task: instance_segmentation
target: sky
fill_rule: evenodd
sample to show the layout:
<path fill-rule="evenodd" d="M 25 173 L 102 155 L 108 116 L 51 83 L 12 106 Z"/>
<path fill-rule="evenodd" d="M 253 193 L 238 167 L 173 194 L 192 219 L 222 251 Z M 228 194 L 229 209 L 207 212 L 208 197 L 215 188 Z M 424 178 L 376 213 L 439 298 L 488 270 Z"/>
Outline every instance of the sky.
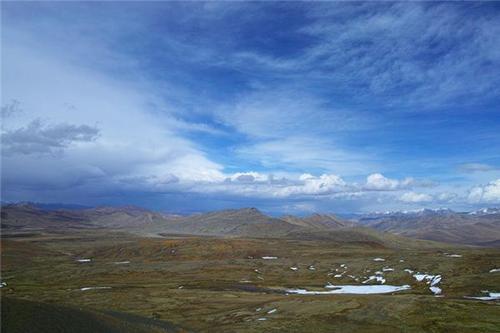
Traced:
<path fill-rule="evenodd" d="M 2 140 L 1 201 L 27 201 L 92 205 L 135 205 L 179 214 L 231 208 L 256 207 L 271 214 L 348 213 L 447 207 L 458 211 L 500 206 L 500 3 L 488 2 L 27 2 L 2 2 L 1 69 Z"/>

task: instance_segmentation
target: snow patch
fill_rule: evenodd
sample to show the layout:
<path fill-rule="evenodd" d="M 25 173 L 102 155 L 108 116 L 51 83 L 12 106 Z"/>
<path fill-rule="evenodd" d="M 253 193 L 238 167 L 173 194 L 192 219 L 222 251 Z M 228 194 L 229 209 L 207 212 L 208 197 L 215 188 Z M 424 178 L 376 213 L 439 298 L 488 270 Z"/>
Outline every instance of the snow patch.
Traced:
<path fill-rule="evenodd" d="M 94 290 L 103 289 L 111 289 L 111 287 L 84 287 L 79 289 L 82 291 Z"/>
<path fill-rule="evenodd" d="M 78 259 L 75 261 L 82 263 L 86 263 L 91 262 L 91 259 L 87 258 L 82 258 L 84 259 Z"/>
<path fill-rule="evenodd" d="M 304 289 L 287 289 L 286 292 L 294 294 L 305 295 L 316 295 L 339 294 L 380 294 L 396 292 L 411 289 L 409 285 L 396 286 L 390 285 L 339 285 L 328 285 L 324 288 L 333 289 L 335 290 L 321 291 L 311 291 Z"/>
<path fill-rule="evenodd" d="M 438 295 L 442 293 L 442 289 L 438 287 L 434 286 L 432 286 L 429 288 L 430 290 L 434 295 Z"/>
<path fill-rule="evenodd" d="M 499 300 L 500 298 L 500 293 L 491 293 L 490 291 L 489 296 L 478 297 L 464 296 L 464 298 L 470 299 L 474 299 L 486 301 L 495 300 Z"/>
<path fill-rule="evenodd" d="M 380 284 L 384 284 L 386 282 L 385 278 L 384 278 L 381 276 L 370 276 L 368 279 L 362 282 L 364 284 L 368 283 L 369 281 L 376 280 L 376 281 L 382 283 Z"/>

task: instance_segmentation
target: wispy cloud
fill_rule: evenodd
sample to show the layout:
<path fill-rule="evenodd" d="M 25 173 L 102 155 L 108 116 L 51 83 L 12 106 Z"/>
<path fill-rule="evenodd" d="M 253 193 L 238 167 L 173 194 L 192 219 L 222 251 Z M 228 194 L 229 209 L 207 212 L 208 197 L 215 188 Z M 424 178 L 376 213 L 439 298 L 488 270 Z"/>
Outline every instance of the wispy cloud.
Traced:
<path fill-rule="evenodd" d="M 330 3 L 310 6 L 305 14 L 313 20 L 294 33 L 307 33 L 315 42 L 297 56 L 287 57 L 274 57 L 256 52 L 239 54 L 244 60 L 276 72 L 295 73 L 310 79 L 319 79 L 337 86 L 337 93 L 355 92 L 357 98 L 377 98 L 377 102 L 392 105 L 418 105 L 422 110 L 444 104 L 465 103 L 487 96 L 499 96 L 499 78 L 494 74 L 500 63 L 500 26 L 497 13 L 492 11 L 485 15 L 487 9 L 473 8 L 468 4 L 388 3 Z M 480 72 L 482 77 L 479 83 L 476 78 Z M 479 15 L 471 14 L 471 9 Z"/>
<path fill-rule="evenodd" d="M 500 167 L 497 167 L 492 165 L 481 163 L 466 163 L 459 166 L 459 169 L 464 172 L 486 172 L 491 171 L 500 170 Z"/>

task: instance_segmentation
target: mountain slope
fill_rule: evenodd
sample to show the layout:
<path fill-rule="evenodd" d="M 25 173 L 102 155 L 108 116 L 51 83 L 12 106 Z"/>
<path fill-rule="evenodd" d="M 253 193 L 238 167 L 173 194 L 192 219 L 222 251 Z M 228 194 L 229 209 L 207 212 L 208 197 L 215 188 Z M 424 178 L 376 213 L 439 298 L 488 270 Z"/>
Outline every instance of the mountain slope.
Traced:
<path fill-rule="evenodd" d="M 253 237 L 280 237 L 294 231 L 302 230 L 303 227 L 292 224 L 280 219 L 270 217 L 263 214 L 258 210 L 254 208 L 245 208 L 241 209 L 226 210 L 194 215 L 178 219 L 169 225 L 166 231 L 200 235 L 217 235 Z"/>
<path fill-rule="evenodd" d="M 63 210 L 51 211 L 43 210 L 28 204 L 10 204 L 1 207 L 1 221 L 2 229 L 6 230 L 17 229 L 53 229 L 72 228 L 76 229 L 87 228 L 93 228 L 95 227 L 85 216 L 80 213 L 76 213 L 72 211 Z"/>
<path fill-rule="evenodd" d="M 283 216 L 281 219 L 289 223 L 303 227 L 309 228 L 315 230 L 328 230 L 346 227 L 350 227 L 354 225 L 354 223 L 347 221 L 342 220 L 337 217 L 332 215 L 320 214 L 313 214 L 302 218 L 290 215 Z"/>
<path fill-rule="evenodd" d="M 496 213 L 484 214 L 457 213 L 450 210 L 424 210 L 416 212 L 397 212 L 366 216 L 358 221 L 362 224 L 380 231 L 389 232 L 408 237 L 444 242 L 477 245 L 494 245 L 500 243 L 500 214 Z"/>

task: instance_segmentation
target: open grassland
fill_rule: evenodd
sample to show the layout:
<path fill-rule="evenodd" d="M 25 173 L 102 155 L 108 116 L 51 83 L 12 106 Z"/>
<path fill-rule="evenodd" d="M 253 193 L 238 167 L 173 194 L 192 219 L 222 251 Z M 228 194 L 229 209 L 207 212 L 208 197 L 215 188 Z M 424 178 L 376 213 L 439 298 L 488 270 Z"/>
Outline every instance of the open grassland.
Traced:
<path fill-rule="evenodd" d="M 463 296 L 482 296 L 481 290 L 500 292 L 500 273 L 489 273 L 500 266 L 500 249 L 453 247 L 429 243 L 425 246 L 399 244 L 393 247 L 371 242 L 346 242 L 326 240 L 248 239 L 204 237 L 187 237 L 143 238 L 120 233 L 93 231 L 84 233 L 27 235 L 2 240 L 2 281 L 8 284 L 2 290 L 2 295 L 12 299 L 22 299 L 89 311 L 110 318 L 108 310 L 170 323 L 174 327 L 182 327 L 194 332 L 476 332 L 500 332 L 500 308 L 497 301 L 464 300 Z M 410 285 L 411 289 L 391 294 L 371 295 L 295 295 L 284 293 L 287 288 L 302 288 L 310 290 L 324 290 L 327 283 L 338 285 L 360 285 L 378 270 L 389 285 Z M 405 270 L 443 276 L 439 286 L 443 291 L 442 297 L 435 297 L 425 282 L 419 282 Z M 115 324 L 116 316 L 106 320 Z M 373 261 L 380 257 L 385 261 Z"/>

